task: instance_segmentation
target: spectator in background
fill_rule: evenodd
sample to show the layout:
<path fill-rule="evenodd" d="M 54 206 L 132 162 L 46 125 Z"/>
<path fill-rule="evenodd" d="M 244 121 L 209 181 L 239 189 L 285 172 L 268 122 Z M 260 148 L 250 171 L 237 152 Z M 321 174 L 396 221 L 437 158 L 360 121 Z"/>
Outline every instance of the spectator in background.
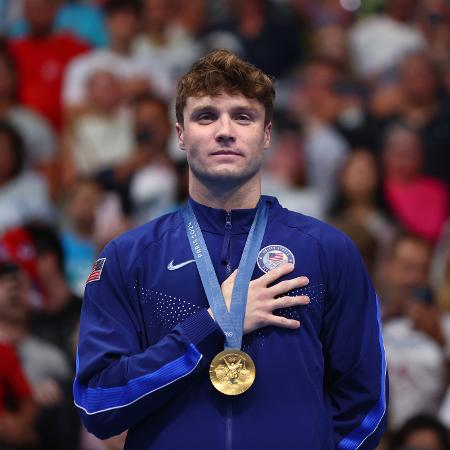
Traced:
<path fill-rule="evenodd" d="M 29 34 L 10 43 L 10 51 L 16 65 L 19 80 L 18 89 L 19 100 L 25 105 L 38 111 L 46 117 L 58 131 L 62 124 L 61 94 L 62 82 L 64 71 L 69 61 L 77 55 L 88 50 L 88 45 L 69 34 L 54 32 L 53 23 L 58 4 L 57 0 L 25 0 L 24 7 L 25 16 L 30 26 Z"/>
<path fill-rule="evenodd" d="M 357 149 L 350 154 L 342 169 L 339 179 L 339 185 L 336 196 L 329 213 L 329 220 L 339 228 L 351 229 L 357 227 L 362 227 L 376 242 L 377 253 L 374 259 L 378 262 L 385 256 L 394 238 L 395 230 L 394 225 L 391 220 L 391 216 L 383 197 L 382 183 L 377 162 L 372 152 L 365 149 Z"/>
<path fill-rule="evenodd" d="M 130 98 L 143 91 L 147 91 L 151 88 L 158 92 L 163 96 L 169 94 L 170 84 L 163 71 L 159 69 L 159 62 L 150 61 L 137 57 L 132 48 L 132 43 L 139 29 L 139 15 L 140 11 L 139 4 L 136 0 L 107 0 L 103 6 L 109 37 L 109 45 L 105 48 L 97 49 L 76 58 L 70 63 L 66 71 L 63 92 L 63 102 L 67 117 L 72 118 L 87 108 L 87 90 L 88 80 L 94 72 L 105 71 L 113 73 L 119 80 L 121 84 L 121 89 L 126 99 Z"/>
<path fill-rule="evenodd" d="M 67 192 L 63 226 L 61 228 L 61 242 L 63 247 L 64 255 L 65 276 L 71 292 L 81 298 L 83 295 L 86 281 L 91 271 L 91 267 L 95 261 L 98 250 L 95 239 L 95 225 L 97 212 L 100 206 L 102 191 L 100 186 L 95 180 L 87 178 L 85 179 L 81 178 L 74 181 L 70 186 Z"/>
<path fill-rule="evenodd" d="M 13 347 L 5 341 L 5 337 L 0 334 L 0 449 L 6 445 L 9 448 L 29 444 L 35 439 L 34 432 L 34 421 L 36 414 L 36 408 L 32 398 L 31 388 L 24 374 L 19 360 Z M 18 279 L 21 275 L 17 272 L 17 266 L 7 263 L 0 263 L 0 319 L 4 312 L 2 307 L 4 303 L 3 299 L 8 298 L 20 297 L 24 292 Z"/>
<path fill-rule="evenodd" d="M 133 43 L 133 51 L 136 56 L 145 60 L 151 65 L 158 66 L 164 71 L 164 76 L 170 83 L 170 97 L 172 96 L 177 80 L 191 65 L 200 55 L 202 51 L 202 47 L 177 20 L 176 0 L 142 0 L 143 8 L 143 30 L 135 39 Z M 157 92 L 160 96 L 162 93 Z"/>
<path fill-rule="evenodd" d="M 160 99 L 150 94 L 142 94 L 134 99 L 132 106 L 133 110 L 135 148 L 134 157 L 129 160 L 128 164 L 123 164 L 119 171 L 121 179 L 128 178 L 135 174 L 131 182 L 130 193 L 133 206 L 133 216 L 136 223 L 143 223 L 148 221 L 172 210 L 175 205 L 177 189 L 177 179 L 174 165 L 168 154 L 168 147 L 171 130 L 171 124 L 167 104 Z"/>
<path fill-rule="evenodd" d="M 384 323 L 383 333 L 390 378 L 390 416 L 391 424 L 395 428 L 401 425 L 408 419 L 416 414 L 423 413 L 438 414 L 447 385 L 448 369 L 448 361 L 450 346 L 450 314 L 442 312 L 436 304 L 432 293 L 427 287 L 416 287 L 411 290 L 409 295 L 403 299 L 403 314 Z"/>
<path fill-rule="evenodd" d="M 16 97 L 17 85 L 16 74 L 12 60 L 6 51 L 0 51 L 0 120 L 8 122 L 14 126 L 23 139 L 26 150 L 25 164 L 45 175 L 50 185 L 55 176 L 54 170 L 57 149 L 56 142 L 56 137 L 49 123 L 41 116 L 36 112 L 19 104 Z"/>
<path fill-rule="evenodd" d="M 120 200 L 113 194 L 104 192 L 98 182 L 91 178 L 78 178 L 67 189 L 65 200 L 65 207 L 62 213 L 62 220 L 59 228 L 61 243 L 63 247 L 65 275 L 69 289 L 74 296 L 81 298 L 84 292 L 85 284 L 94 263 L 99 249 L 116 236 L 130 227 L 120 212 Z"/>
<path fill-rule="evenodd" d="M 446 184 L 438 179 L 423 175 L 422 170 L 422 143 L 420 134 L 410 127 L 402 124 L 393 124 L 386 132 L 382 151 L 384 175 L 384 191 L 386 200 L 393 214 L 399 222 L 407 231 L 420 236 L 432 242 L 436 242 L 449 215 L 449 194 Z"/>
<path fill-rule="evenodd" d="M 417 415 L 408 420 L 399 430 L 397 430 L 391 438 L 387 450 L 450 450 L 450 443 L 447 431 L 444 425 L 431 415 Z"/>
<path fill-rule="evenodd" d="M 103 16 L 100 9 L 96 4 L 103 0 L 57 0 L 57 12 L 54 21 L 54 27 L 56 31 L 68 32 L 74 34 L 82 40 L 93 46 L 102 46 L 106 45 L 108 36 L 105 29 Z M 14 12 L 17 17 L 10 19 L 6 30 L 9 38 L 19 38 L 27 35 L 30 30 L 30 25 L 23 15 L 17 15 L 17 12 L 11 10 L 11 16 Z M 16 10 L 23 9 L 24 0 L 7 0 L 2 3 L 17 3 Z"/>
<path fill-rule="evenodd" d="M 429 50 L 428 53 L 430 57 L 436 64 L 440 65 L 445 64 L 450 53 L 450 8 L 449 3 L 445 0 L 421 0 L 418 5 L 417 24 L 426 38 Z"/>
<path fill-rule="evenodd" d="M 129 111 L 125 107 L 118 77 L 109 71 L 99 71 L 91 74 L 88 80 L 87 104 L 89 109 L 74 120 L 68 132 L 67 141 L 67 152 L 65 160 L 65 180 L 68 185 L 76 178 L 80 176 L 97 176 L 102 184 L 109 189 L 115 188 L 120 192 L 125 204 L 125 209 L 129 212 L 128 187 L 115 172 L 119 165 L 129 160 L 133 153 L 133 141 L 132 118 Z"/>
<path fill-rule="evenodd" d="M 450 108 L 449 97 L 442 92 L 439 85 L 438 73 L 429 56 L 423 53 L 408 55 L 400 62 L 398 80 L 394 84 L 376 90 L 373 97 L 371 108 L 377 118 L 387 121 L 400 121 L 417 129 L 422 137 L 424 151 L 423 156 L 425 173 L 440 178 L 450 186 L 450 131 Z"/>
<path fill-rule="evenodd" d="M 339 68 L 330 60 L 319 58 L 309 62 L 305 68 L 302 79 L 298 84 L 290 99 L 290 105 L 303 130 L 307 184 L 317 190 L 321 196 L 324 207 L 327 208 L 333 199 L 336 190 L 338 174 L 347 157 L 348 145 L 342 136 L 333 125 L 339 113 L 340 101 L 333 88 L 342 76 Z"/>
<path fill-rule="evenodd" d="M 74 368 L 75 364 L 72 346 L 72 338 L 77 329 L 81 310 L 81 299 L 70 292 L 64 276 L 64 258 L 63 249 L 58 234 L 54 228 L 41 224 L 31 223 L 24 226 L 35 248 L 35 259 L 37 276 L 44 297 L 42 308 L 34 309 L 30 315 L 30 330 L 33 335 L 53 345 L 63 352 L 68 362 Z"/>
<path fill-rule="evenodd" d="M 354 70 L 357 75 L 368 80 L 372 80 L 380 77 L 385 73 L 395 68 L 399 60 L 408 53 L 424 50 L 427 46 L 425 38 L 413 22 L 417 4 L 417 0 L 389 0 L 386 4 L 386 9 L 385 13 L 369 16 L 353 25 L 348 35 L 350 51 Z"/>
<path fill-rule="evenodd" d="M 302 134 L 298 124 L 286 117 L 280 115 L 275 120 L 275 124 L 273 150 L 269 150 L 269 154 L 262 177 L 262 189 L 264 194 L 276 196 L 286 208 L 319 218 L 324 217 L 324 207 L 322 199 L 318 191 L 313 187 L 307 186 L 306 181 L 303 140 Z"/>
<path fill-rule="evenodd" d="M 350 71 L 350 59 L 347 38 L 347 29 L 342 25 L 336 22 L 326 23 L 316 29 L 313 35 L 313 53 L 319 57 L 329 59 L 346 71 Z"/>
<path fill-rule="evenodd" d="M 228 23 L 223 23 L 219 28 L 230 32 L 236 36 L 241 46 L 244 58 L 271 76 L 279 78 L 288 76 L 301 60 L 299 37 L 294 23 L 288 15 L 281 13 L 280 8 L 273 8 L 268 0 L 249 0 L 245 1 L 231 0 L 232 20 Z"/>
<path fill-rule="evenodd" d="M 0 122 L 0 233 L 8 228 L 22 224 L 28 220 L 35 218 L 46 220 L 52 220 L 52 208 L 48 196 L 47 184 L 43 178 L 36 173 L 25 169 L 25 150 L 21 137 L 13 127 L 5 122 Z"/>
<path fill-rule="evenodd" d="M 3 340 L 16 347 L 20 359 L 25 373 L 32 386 L 33 400 L 38 406 L 37 429 L 37 443 L 30 448 L 34 450 L 58 450 L 62 448 L 69 450 L 76 450 L 79 432 L 79 422 L 75 413 L 70 386 L 72 375 L 71 369 L 64 356 L 57 348 L 31 335 L 28 325 L 30 310 L 29 285 L 23 272 L 16 266 L 14 273 L 16 280 L 16 287 L 0 296 L 0 335 Z"/>
<path fill-rule="evenodd" d="M 431 256 L 431 248 L 428 242 L 416 236 L 405 234 L 400 234 L 392 243 L 389 253 L 381 268 L 381 279 L 378 288 L 378 290 L 381 295 L 382 317 L 385 321 L 402 315 L 404 310 L 403 305 L 405 299 L 410 295 L 411 289 L 417 286 L 425 286 L 429 284 L 429 275 Z"/>

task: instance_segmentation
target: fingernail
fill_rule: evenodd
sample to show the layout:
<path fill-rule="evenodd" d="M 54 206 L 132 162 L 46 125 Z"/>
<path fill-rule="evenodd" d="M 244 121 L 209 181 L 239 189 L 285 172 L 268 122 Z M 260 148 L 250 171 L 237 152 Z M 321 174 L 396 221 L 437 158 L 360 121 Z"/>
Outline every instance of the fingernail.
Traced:
<path fill-rule="evenodd" d="M 307 296 L 303 297 L 305 298 L 306 303 L 310 303 L 310 298 Z"/>

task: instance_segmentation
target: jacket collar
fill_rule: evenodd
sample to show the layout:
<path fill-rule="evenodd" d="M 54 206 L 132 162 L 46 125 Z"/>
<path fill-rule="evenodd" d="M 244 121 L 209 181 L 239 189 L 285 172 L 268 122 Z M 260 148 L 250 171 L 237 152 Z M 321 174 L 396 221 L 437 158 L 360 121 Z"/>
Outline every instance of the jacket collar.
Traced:
<path fill-rule="evenodd" d="M 229 214 L 223 209 L 214 208 L 201 204 L 189 197 L 189 202 L 192 207 L 200 227 L 202 231 L 210 232 L 223 235 L 226 231 L 227 215 L 231 220 L 231 234 L 248 234 L 254 219 L 257 208 L 245 209 L 237 209 L 231 210 Z M 269 202 L 271 208 L 279 202 L 273 197 L 265 196 L 261 196 L 261 200 Z"/>

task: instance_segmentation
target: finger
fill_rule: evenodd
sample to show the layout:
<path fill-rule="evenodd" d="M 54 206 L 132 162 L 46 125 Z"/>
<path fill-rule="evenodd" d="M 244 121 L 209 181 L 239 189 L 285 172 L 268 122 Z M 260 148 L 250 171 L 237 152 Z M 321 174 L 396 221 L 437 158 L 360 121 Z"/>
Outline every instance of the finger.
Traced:
<path fill-rule="evenodd" d="M 287 318 L 282 316 L 278 316 L 272 314 L 267 316 L 266 321 L 266 326 L 270 325 L 289 329 L 296 329 L 300 327 L 300 322 L 296 320 Z"/>
<path fill-rule="evenodd" d="M 228 278 L 224 280 L 221 286 L 224 287 L 231 284 L 232 285 L 234 285 L 237 275 L 238 269 L 236 269 Z"/>
<path fill-rule="evenodd" d="M 279 298 L 270 303 L 272 311 L 278 309 L 283 308 L 287 308 L 295 306 L 306 305 L 310 303 L 310 298 L 307 296 L 286 296 Z"/>
<path fill-rule="evenodd" d="M 308 278 L 304 276 L 300 276 L 302 277 L 297 277 L 289 280 L 285 280 L 280 282 L 269 288 L 270 294 L 271 296 L 275 297 L 279 295 L 283 294 L 295 289 L 306 286 L 309 282 Z"/>
<path fill-rule="evenodd" d="M 286 263 L 280 265 L 274 269 L 271 270 L 267 273 L 258 279 L 258 281 L 262 282 L 264 286 L 268 286 L 274 282 L 281 277 L 293 271 L 294 269 L 294 265 L 290 263 Z"/>

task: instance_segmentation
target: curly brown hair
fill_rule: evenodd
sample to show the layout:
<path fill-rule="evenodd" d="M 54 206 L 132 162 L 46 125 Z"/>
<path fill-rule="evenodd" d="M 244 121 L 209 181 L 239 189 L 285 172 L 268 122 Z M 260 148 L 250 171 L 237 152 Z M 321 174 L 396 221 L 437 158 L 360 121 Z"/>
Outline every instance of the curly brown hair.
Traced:
<path fill-rule="evenodd" d="M 192 67 L 178 82 L 176 92 L 176 104 L 175 109 L 177 121 L 182 126 L 184 121 L 183 113 L 188 97 L 216 96 L 223 92 L 233 95 L 241 94 L 248 98 L 258 100 L 265 107 L 265 126 L 272 120 L 273 102 L 275 97 L 274 80 L 255 66 L 241 59 L 228 50 L 214 50 L 205 56 L 199 59 Z"/>

